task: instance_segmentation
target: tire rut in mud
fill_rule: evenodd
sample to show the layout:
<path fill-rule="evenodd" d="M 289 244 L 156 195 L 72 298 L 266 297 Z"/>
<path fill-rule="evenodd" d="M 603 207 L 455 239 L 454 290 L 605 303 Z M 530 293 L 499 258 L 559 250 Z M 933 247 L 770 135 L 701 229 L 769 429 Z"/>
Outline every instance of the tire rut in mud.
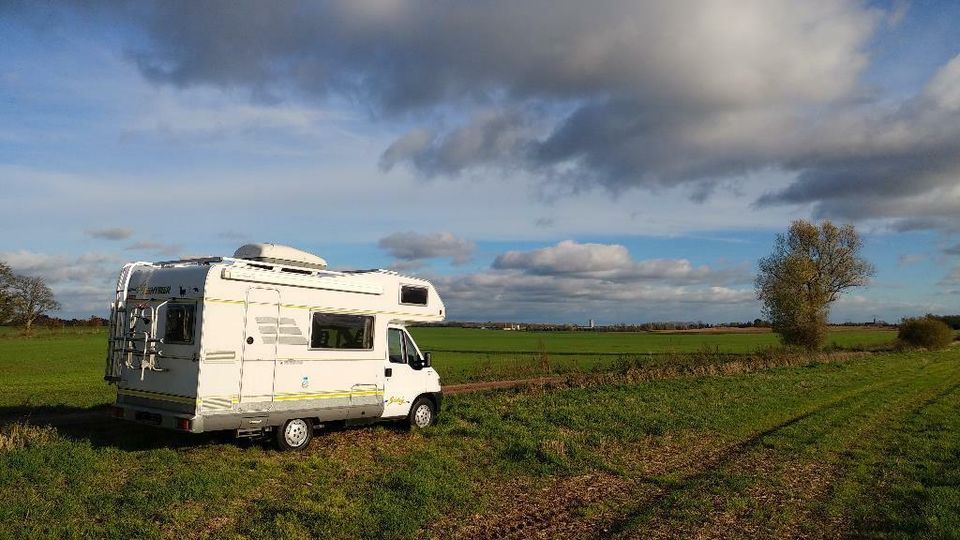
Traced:
<path fill-rule="evenodd" d="M 692 529 L 689 524 L 679 529 L 663 519 L 656 520 L 643 530 L 642 538 L 668 538 L 681 537 L 702 538 L 765 537 L 792 538 L 796 537 L 829 538 L 843 537 L 848 534 L 842 521 L 821 516 L 814 531 L 802 531 L 803 525 L 795 517 L 793 522 L 779 524 L 783 530 L 778 533 L 772 530 L 769 523 L 761 524 L 739 521 L 724 521 L 719 515 L 712 515 Z M 914 395 L 891 406 L 878 408 L 871 413 L 868 420 L 849 436 L 840 453 L 848 452 L 864 440 L 864 435 L 878 431 L 895 419 L 904 419 L 914 415 L 953 392 L 960 386 L 960 380 L 944 387 L 934 386 L 918 390 Z M 805 493 L 798 498 L 795 493 L 779 493 L 780 496 L 794 497 L 792 504 L 796 505 L 802 499 L 806 506 L 798 508 L 800 514 L 810 516 L 812 511 L 810 505 L 817 500 L 824 500 L 832 494 L 833 483 L 845 475 L 844 464 L 822 467 L 820 463 L 805 463 L 797 462 L 785 466 L 785 478 L 791 474 L 807 475 L 808 480 L 821 485 L 814 485 L 811 493 Z M 617 524 L 613 525 L 604 536 L 625 536 L 627 526 L 639 512 L 653 508 L 667 496 L 697 487 L 700 482 L 692 480 L 640 508 L 634 509 Z M 778 494 L 769 495 L 770 487 L 762 484 L 754 484 L 754 495 L 767 489 L 765 505 L 790 504 L 776 498 Z M 737 467 L 738 459 L 729 459 L 712 469 L 703 469 L 701 476 L 706 477 L 720 467 Z M 820 471 L 814 475 L 802 469 L 817 465 Z M 763 467 L 763 463 L 758 461 L 754 466 L 758 468 Z M 766 435 L 770 435 L 788 426 L 783 426 Z M 831 428 L 818 438 L 837 429 Z M 770 459 L 781 459 L 777 456 L 766 456 Z M 725 496 L 722 504 L 730 503 Z M 772 468 L 776 468 L 777 464 L 767 464 Z M 794 425 L 801 419 L 789 423 Z M 753 453 L 754 460 L 759 458 Z M 811 489 L 808 484 L 804 489 Z"/>
<path fill-rule="evenodd" d="M 583 516 L 583 509 L 602 503 L 632 499 L 640 504 L 632 508 L 639 510 L 651 508 L 673 493 L 687 489 L 718 468 L 739 458 L 758 445 L 764 438 L 882 385 L 894 384 L 892 380 L 866 385 L 819 404 L 714 452 L 691 458 L 698 458 L 696 467 L 678 481 L 667 485 L 648 475 L 630 479 L 608 474 L 584 475 L 561 480 L 549 489 L 534 493 L 522 492 L 496 516 L 474 516 L 468 524 L 452 531 L 436 531 L 432 536 L 440 538 L 470 538 L 491 540 L 537 538 L 582 538 L 613 535 L 620 532 L 626 521 L 602 513 L 592 518 Z M 680 470 L 669 470 L 662 473 L 683 472 Z"/>

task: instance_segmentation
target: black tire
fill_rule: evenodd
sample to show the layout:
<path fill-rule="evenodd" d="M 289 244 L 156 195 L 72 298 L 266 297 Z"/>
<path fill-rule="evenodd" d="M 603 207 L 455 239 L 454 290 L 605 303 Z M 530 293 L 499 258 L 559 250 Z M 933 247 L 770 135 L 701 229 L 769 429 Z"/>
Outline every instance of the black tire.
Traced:
<path fill-rule="evenodd" d="M 437 413 L 436 408 L 432 400 L 426 397 L 419 397 L 414 402 L 408 415 L 408 423 L 411 429 L 423 429 L 436 423 Z"/>
<path fill-rule="evenodd" d="M 278 449 L 285 451 L 301 451 L 308 447 L 313 435 L 313 425 L 311 419 L 291 419 L 276 427 L 275 430 L 275 438 Z"/>

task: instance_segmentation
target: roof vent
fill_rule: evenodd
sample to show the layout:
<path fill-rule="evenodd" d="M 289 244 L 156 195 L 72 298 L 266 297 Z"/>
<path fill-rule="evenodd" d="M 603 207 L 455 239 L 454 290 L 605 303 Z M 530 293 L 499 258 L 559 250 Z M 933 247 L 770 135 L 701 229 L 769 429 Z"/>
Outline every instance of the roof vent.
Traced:
<path fill-rule="evenodd" d="M 327 263 L 323 258 L 291 247 L 269 243 L 244 244 L 233 253 L 235 258 L 272 263 L 284 265 L 320 269 L 327 268 Z"/>

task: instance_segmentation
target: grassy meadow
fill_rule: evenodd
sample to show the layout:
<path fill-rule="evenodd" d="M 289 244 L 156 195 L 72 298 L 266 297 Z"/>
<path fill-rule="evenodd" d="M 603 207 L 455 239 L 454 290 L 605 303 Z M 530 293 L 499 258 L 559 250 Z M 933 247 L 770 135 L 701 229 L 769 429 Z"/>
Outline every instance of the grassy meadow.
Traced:
<path fill-rule="evenodd" d="M 602 376 L 592 368 L 559 384 L 448 396 L 439 425 L 415 434 L 387 425 L 321 433 L 305 453 L 280 453 L 261 443 L 238 443 L 217 434 L 185 435 L 88 415 L 51 423 L 24 423 L 8 413 L 60 405 L 65 412 L 110 401 L 110 390 L 100 381 L 104 334 L 63 331 L 26 338 L 0 333 L 0 392 L 7 415 L 0 418 L 0 538 L 357 538 L 692 537 L 783 537 L 958 538 L 960 527 L 960 347 L 941 352 L 844 354 L 796 366 L 644 380 L 643 370 L 662 362 L 709 362 L 706 347 L 742 354 L 748 337 L 760 348 L 769 335 L 585 335 L 582 350 L 611 361 Z M 490 347 L 490 353 L 527 354 L 537 362 L 575 352 L 575 335 L 546 333 L 537 337 L 502 331 L 455 331 L 425 328 L 413 330 L 422 348 L 436 351 L 435 362 L 446 382 L 469 379 L 468 357 L 445 356 L 457 343 Z M 678 343 L 657 339 L 694 340 L 688 355 L 643 355 Z M 881 343 L 892 335 L 844 337 L 852 348 Z"/>
<path fill-rule="evenodd" d="M 410 330 L 421 349 L 433 352 L 434 365 L 445 384 L 490 380 L 512 379 L 562 373 L 610 370 L 626 357 L 650 356 L 650 363 L 663 362 L 663 355 L 704 354 L 744 354 L 776 345 L 776 335 L 771 333 L 602 333 L 580 332 L 527 332 L 450 328 L 423 327 Z M 31 337 L 24 337 L 18 329 L 0 327 L 0 380 L 4 389 L 0 394 L 0 408 L 22 405 L 88 407 L 113 401 L 112 388 L 102 382 L 104 356 L 106 351 L 106 333 L 104 329 L 90 328 L 37 329 Z M 895 339 L 895 332 L 887 330 L 853 329 L 840 328 L 831 333 L 831 342 L 835 347 L 859 350 L 887 346 Z"/>

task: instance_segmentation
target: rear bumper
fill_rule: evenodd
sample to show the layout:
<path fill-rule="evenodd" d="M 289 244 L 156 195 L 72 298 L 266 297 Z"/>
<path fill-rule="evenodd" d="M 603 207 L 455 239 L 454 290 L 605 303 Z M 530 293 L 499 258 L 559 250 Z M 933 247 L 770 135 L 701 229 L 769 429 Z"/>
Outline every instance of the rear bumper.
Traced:
<path fill-rule="evenodd" d="M 197 433 L 203 432 L 203 417 L 169 410 L 123 404 L 117 404 L 112 407 L 112 416 L 115 418 L 140 424 L 152 426 L 176 431 Z"/>

